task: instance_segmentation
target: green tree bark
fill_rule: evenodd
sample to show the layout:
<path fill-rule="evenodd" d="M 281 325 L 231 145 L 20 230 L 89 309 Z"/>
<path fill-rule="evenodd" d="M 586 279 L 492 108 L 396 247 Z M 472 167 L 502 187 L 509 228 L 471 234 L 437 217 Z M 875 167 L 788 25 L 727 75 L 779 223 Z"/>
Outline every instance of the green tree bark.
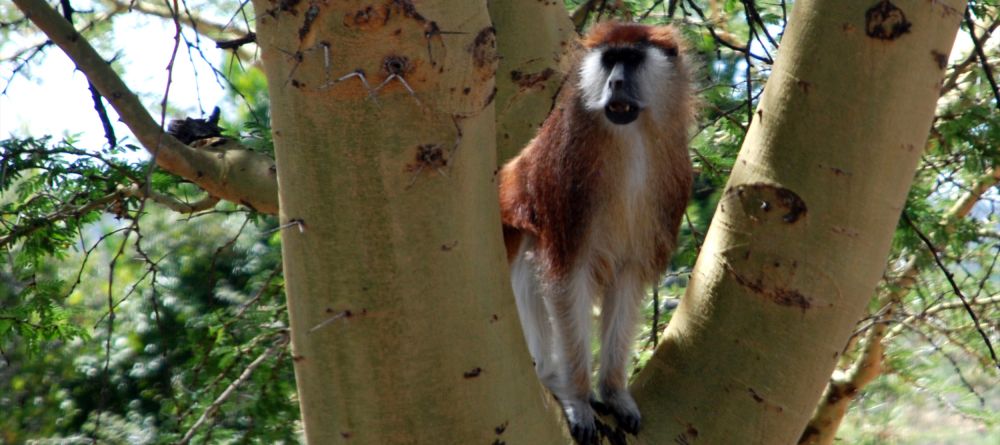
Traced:
<path fill-rule="evenodd" d="M 524 345 L 506 271 L 493 173 L 496 168 L 494 109 L 495 36 L 484 2 L 457 1 L 300 2 L 257 1 L 258 39 L 269 83 L 283 235 L 283 257 L 298 391 L 307 440 L 312 444 L 512 443 L 560 443 L 566 441 L 554 403 L 547 404 Z"/>
<path fill-rule="evenodd" d="M 695 267 L 685 298 L 674 315 L 663 342 L 631 387 L 645 418 L 642 443 L 794 443 L 799 439 L 845 343 L 883 271 L 892 235 L 930 127 L 946 60 L 961 19 L 965 2 L 804 0 L 796 3 L 775 65 Z"/>
<path fill-rule="evenodd" d="M 563 4 L 556 2 L 520 2 L 500 0 L 489 0 L 488 5 L 490 14 L 497 32 L 497 48 L 502 57 L 499 62 L 496 83 L 496 132 L 498 159 L 501 164 L 516 155 L 535 134 L 552 109 L 579 46 L 574 26 Z"/>

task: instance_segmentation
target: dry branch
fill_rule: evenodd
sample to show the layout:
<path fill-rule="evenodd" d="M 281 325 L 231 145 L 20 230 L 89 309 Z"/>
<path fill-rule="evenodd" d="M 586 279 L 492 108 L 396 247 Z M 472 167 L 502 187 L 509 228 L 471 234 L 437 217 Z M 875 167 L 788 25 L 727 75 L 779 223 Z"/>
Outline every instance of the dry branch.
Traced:
<path fill-rule="evenodd" d="M 250 31 L 230 24 L 222 24 L 205 18 L 201 15 L 193 12 L 185 12 L 177 11 L 178 19 L 182 25 L 188 26 L 196 32 L 214 41 L 217 45 L 221 43 L 247 35 Z M 104 0 L 112 10 L 119 10 L 138 11 L 144 14 L 171 20 L 175 20 L 173 11 L 162 3 L 157 4 L 146 1 Z M 251 60 L 254 56 L 253 52 L 244 48 L 230 48 L 236 50 L 240 60 Z"/>

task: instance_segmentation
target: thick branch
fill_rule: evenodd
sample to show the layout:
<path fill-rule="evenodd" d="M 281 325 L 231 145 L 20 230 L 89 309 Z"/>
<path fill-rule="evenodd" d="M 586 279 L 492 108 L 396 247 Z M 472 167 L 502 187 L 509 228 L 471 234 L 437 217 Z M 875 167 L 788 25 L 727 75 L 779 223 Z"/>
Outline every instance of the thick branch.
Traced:
<path fill-rule="evenodd" d="M 982 178 L 973 185 L 970 191 L 961 197 L 949 210 L 947 218 L 955 220 L 963 218 L 968 214 L 976 203 L 984 193 L 1000 181 L 1000 168 L 995 168 L 989 175 Z"/>
<path fill-rule="evenodd" d="M 165 170 L 189 180 L 203 188 L 211 195 L 245 205 L 263 213 L 278 213 L 276 177 L 273 160 L 266 156 L 247 150 L 235 143 L 222 144 L 210 150 L 202 150 L 185 145 L 165 132 L 153 119 L 138 99 L 108 64 L 79 33 L 43 0 L 14 0 L 19 9 L 71 58 L 98 90 L 111 104 L 124 122 L 142 144 L 154 157 L 156 164 Z"/>
<path fill-rule="evenodd" d="M 822 397 L 816 413 L 809 423 L 804 432 L 798 444 L 833 444 L 835 437 L 835 433 L 845 414 L 850 403 L 861 389 L 881 374 L 884 348 L 882 344 L 887 328 L 885 323 L 878 323 L 869 331 L 864 343 L 863 352 L 846 372 L 835 372 Z"/>

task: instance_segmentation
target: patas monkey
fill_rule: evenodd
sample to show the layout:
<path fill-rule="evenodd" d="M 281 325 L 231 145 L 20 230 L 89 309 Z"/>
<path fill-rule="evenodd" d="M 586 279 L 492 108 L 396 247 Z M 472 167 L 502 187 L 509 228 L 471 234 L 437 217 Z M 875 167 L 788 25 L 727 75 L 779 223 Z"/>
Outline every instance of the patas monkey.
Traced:
<path fill-rule="evenodd" d="M 597 24 L 582 41 L 586 52 L 566 86 L 562 99 L 527 147 L 501 170 L 499 190 L 505 239 L 520 318 L 539 379 L 559 398 L 576 442 L 588 444 L 597 439 L 591 393 L 590 326 L 594 301 L 601 304 L 599 395 L 623 429 L 634 434 L 640 427 L 641 415 L 627 388 L 626 367 L 630 357 L 644 291 L 665 271 L 676 241 L 679 225 L 690 193 L 692 174 L 687 148 L 688 131 L 693 121 L 693 98 L 678 31 L 670 27 L 614 23 Z"/>

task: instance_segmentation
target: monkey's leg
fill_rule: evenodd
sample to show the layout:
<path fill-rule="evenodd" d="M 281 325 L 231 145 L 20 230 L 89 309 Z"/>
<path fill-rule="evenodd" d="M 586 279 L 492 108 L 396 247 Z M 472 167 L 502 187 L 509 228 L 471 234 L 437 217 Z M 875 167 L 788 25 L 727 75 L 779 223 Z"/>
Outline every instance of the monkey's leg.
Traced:
<path fill-rule="evenodd" d="M 635 338 L 640 306 L 643 295 L 643 285 L 637 273 L 625 268 L 619 273 L 607 292 L 602 305 L 601 316 L 602 341 L 600 357 L 599 388 L 602 400 L 611 410 L 619 425 L 626 431 L 633 434 L 638 432 L 641 422 L 641 416 L 636 404 L 627 389 L 627 364 L 631 356 Z"/>
<path fill-rule="evenodd" d="M 539 279 L 537 263 L 533 249 L 535 243 L 533 237 L 527 236 L 522 242 L 517 255 L 511 266 L 511 281 L 516 300 L 519 317 L 529 351 L 535 363 L 535 369 L 539 379 L 553 392 L 558 384 L 558 374 L 555 361 L 552 355 L 552 341 L 553 334 Z"/>
<path fill-rule="evenodd" d="M 572 436 L 579 444 L 591 444 L 598 438 L 594 418 L 594 412 L 590 404 L 590 385 L 591 359 L 590 342 L 592 307 L 592 297 L 597 289 L 590 270 L 585 267 L 576 268 L 562 283 L 552 286 L 548 286 L 546 302 L 550 311 L 556 333 L 557 351 L 559 362 L 560 382 L 557 388 L 553 391 L 563 407 Z"/>

